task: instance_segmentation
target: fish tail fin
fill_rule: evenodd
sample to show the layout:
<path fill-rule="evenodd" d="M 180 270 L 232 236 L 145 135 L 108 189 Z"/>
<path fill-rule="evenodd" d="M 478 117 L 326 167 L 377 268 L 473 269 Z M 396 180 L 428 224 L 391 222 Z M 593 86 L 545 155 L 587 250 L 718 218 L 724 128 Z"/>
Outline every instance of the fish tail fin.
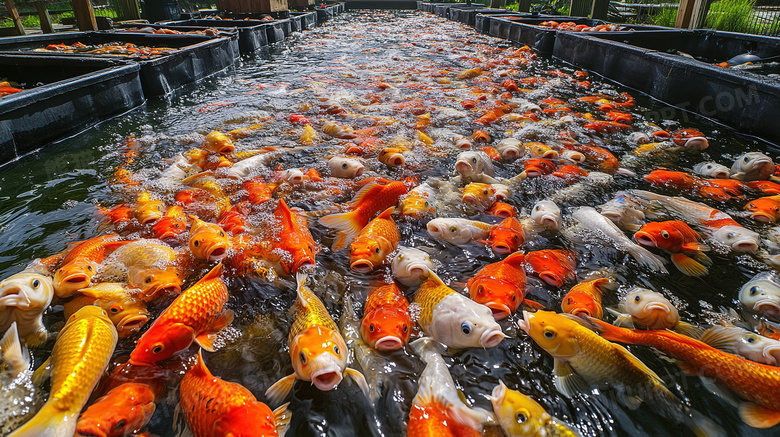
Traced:
<path fill-rule="evenodd" d="M 17 375 L 22 371 L 30 368 L 30 357 L 26 347 L 22 345 L 18 335 L 17 323 L 14 321 L 0 340 L 0 351 L 4 360 L 9 363 L 13 374 Z"/>
<path fill-rule="evenodd" d="M 743 421 L 751 427 L 764 429 L 772 427 L 779 423 L 780 423 L 780 411 L 770 409 L 751 403 L 743 403 L 738 410 Z"/>
<path fill-rule="evenodd" d="M 79 411 L 73 412 L 64 412 L 56 407 L 53 403 L 47 402 L 36 415 L 23 425 L 7 436 L 10 437 L 49 437 L 72 436 L 75 432 Z"/>
<path fill-rule="evenodd" d="M 274 418 L 276 426 L 278 437 L 284 437 L 289 426 L 292 414 L 288 407 L 289 407 L 289 402 L 282 405 L 273 411 Z"/>
<path fill-rule="evenodd" d="M 695 260 L 685 255 L 678 253 L 676 253 L 671 256 L 672 263 L 684 274 L 688 276 L 699 277 L 707 275 L 709 271 L 707 267 Z"/>
<path fill-rule="evenodd" d="M 424 362 L 427 363 L 442 355 L 444 351 L 441 344 L 430 337 L 423 337 L 409 344 L 414 352 L 421 357 Z"/>
<path fill-rule="evenodd" d="M 213 378 L 213 376 L 205 364 L 202 353 L 202 349 L 199 349 L 195 366 L 192 368 L 191 372 L 195 372 L 195 374 L 199 374 L 207 378 Z"/>
<path fill-rule="evenodd" d="M 359 234 L 362 229 L 364 224 L 359 222 L 358 211 L 348 211 L 350 212 L 328 215 L 320 218 L 319 222 L 325 226 L 339 231 L 338 235 L 333 244 L 333 251 L 339 250 L 345 247 Z"/>
<path fill-rule="evenodd" d="M 701 413 L 691 409 L 689 423 L 686 424 L 694 433 L 698 437 L 726 437 L 726 432 L 717 424 L 712 420 Z M 778 415 L 778 420 L 780 420 L 780 415 Z"/>

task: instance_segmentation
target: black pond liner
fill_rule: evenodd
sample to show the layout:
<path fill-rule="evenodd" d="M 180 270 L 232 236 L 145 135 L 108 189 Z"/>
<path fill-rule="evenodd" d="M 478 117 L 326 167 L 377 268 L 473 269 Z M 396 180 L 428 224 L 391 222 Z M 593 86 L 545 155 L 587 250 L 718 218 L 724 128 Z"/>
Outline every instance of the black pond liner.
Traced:
<path fill-rule="evenodd" d="M 656 26 L 634 25 L 619 25 L 632 30 L 611 32 L 581 32 L 561 31 L 538 27 L 542 22 L 552 20 L 559 22 L 573 22 L 578 25 L 596 26 L 610 23 L 601 20 L 573 17 L 552 17 L 526 18 L 491 16 L 489 35 L 509 40 L 526 45 L 544 54 L 552 54 L 554 47 L 557 33 L 581 33 L 585 34 L 592 33 L 624 35 L 637 32 L 654 31 L 668 29 Z"/>
<path fill-rule="evenodd" d="M 492 14 L 505 14 L 508 12 L 504 9 L 494 9 L 479 7 L 472 8 L 454 8 L 450 9 L 450 20 L 462 23 L 475 28 L 475 23 L 477 14 L 491 15 Z"/>
<path fill-rule="evenodd" d="M 316 6 L 315 9 L 317 16 L 317 20 L 319 24 L 330 19 L 344 12 L 345 10 L 345 3 L 326 3 L 323 5 L 321 4 Z"/>
<path fill-rule="evenodd" d="M 758 50 L 769 50 L 778 39 L 722 32 L 673 30 L 645 33 L 627 36 L 558 32 L 553 54 L 557 58 L 645 93 L 672 106 L 718 120 L 742 132 L 757 135 L 780 145 L 780 80 L 757 74 L 720 67 L 683 56 L 611 40 L 612 37 L 619 40 L 628 39 L 635 43 L 646 42 L 660 48 L 655 41 L 689 41 L 688 52 L 717 54 L 722 49 L 721 56 L 727 57 L 752 47 Z M 675 42 L 674 47 L 684 47 Z M 765 47 L 758 43 L 769 43 Z"/>
<path fill-rule="evenodd" d="M 529 14 L 513 13 L 509 12 L 505 12 L 501 14 L 490 13 L 490 14 L 483 13 L 479 13 L 475 16 L 474 21 L 474 27 L 476 31 L 482 34 L 489 34 L 492 21 L 492 17 L 496 16 L 505 17 L 531 17 L 535 15 Z"/>
<path fill-rule="evenodd" d="M 40 148 L 43 145 L 77 133 L 100 122 L 121 114 L 143 103 L 144 99 L 139 73 L 140 65 L 131 61 L 53 55 L 31 56 L 16 54 L 0 54 L 0 76 L 16 82 L 25 83 L 28 89 L 13 95 L 0 98 L 0 165 Z M 28 88 L 37 83 L 45 84 L 34 88 Z"/>
<path fill-rule="evenodd" d="M 240 57 L 240 51 L 238 39 L 238 30 L 233 27 L 224 27 L 220 28 L 212 26 L 179 26 L 164 24 L 150 24 L 128 23 L 119 23 L 120 28 L 116 31 L 125 31 L 130 32 L 144 28 L 163 29 L 175 30 L 181 32 L 198 31 L 202 31 L 208 28 L 216 28 L 219 33 L 215 36 L 209 36 L 212 38 L 223 37 L 230 38 L 233 53 L 236 58 Z"/>
<path fill-rule="evenodd" d="M 290 20 L 293 27 L 293 31 L 300 31 L 313 29 L 317 23 L 317 16 L 316 12 L 313 11 L 309 12 L 290 12 Z"/>
<path fill-rule="evenodd" d="M 68 33 L 15 37 L 0 39 L 0 53 L 23 53 L 29 56 L 50 56 L 56 53 L 34 51 L 33 49 L 45 47 L 50 44 L 64 43 L 70 45 L 78 41 L 89 46 L 114 42 L 135 44 L 139 46 L 177 48 L 175 52 L 147 59 L 78 53 L 57 53 L 62 56 L 96 59 L 123 59 L 135 61 L 141 66 L 140 77 L 144 94 L 147 98 L 165 96 L 183 85 L 197 81 L 235 65 L 235 58 L 229 38 L 217 38 L 195 35 L 155 35 L 109 32 L 74 32 Z"/>
<path fill-rule="evenodd" d="M 241 54 L 254 54 L 263 47 L 269 45 L 268 29 L 271 23 L 258 20 L 231 20 L 209 19 L 192 19 L 188 20 L 174 21 L 165 22 L 166 25 L 185 26 L 194 26 L 217 27 L 236 28 L 238 31 L 238 37 L 239 49 Z"/>

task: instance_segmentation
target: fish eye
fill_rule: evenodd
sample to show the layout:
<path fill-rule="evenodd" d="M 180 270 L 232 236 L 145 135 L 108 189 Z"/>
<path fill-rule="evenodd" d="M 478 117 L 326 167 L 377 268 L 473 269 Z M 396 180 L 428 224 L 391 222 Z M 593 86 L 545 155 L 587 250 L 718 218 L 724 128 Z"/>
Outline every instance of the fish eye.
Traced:
<path fill-rule="evenodd" d="M 122 419 L 115 425 L 115 429 L 117 430 L 121 430 L 122 429 L 127 425 L 127 421 L 123 419 Z"/>
<path fill-rule="evenodd" d="M 754 343 L 756 339 L 755 336 L 751 335 L 748 335 L 746 341 L 749 343 Z"/>
<path fill-rule="evenodd" d="M 482 294 L 484 290 L 484 287 L 481 285 L 479 285 L 477 289 L 478 294 Z"/>
<path fill-rule="evenodd" d="M 735 237 L 736 235 L 736 233 L 735 232 L 731 232 L 727 234 L 727 238 L 729 238 L 730 239 Z"/>
<path fill-rule="evenodd" d="M 521 424 L 525 423 L 528 419 L 527 415 L 522 412 L 518 412 L 516 415 L 516 419 L 517 423 Z"/>
<path fill-rule="evenodd" d="M 38 288 L 40 285 L 40 281 L 38 279 L 34 279 L 32 282 L 33 289 L 34 288 Z"/>
<path fill-rule="evenodd" d="M 174 227 L 177 228 L 179 228 L 180 224 L 179 226 L 179 223 L 174 223 Z"/>
<path fill-rule="evenodd" d="M 545 338 L 550 339 L 551 339 L 555 338 L 556 334 L 554 331 L 550 330 L 545 330 L 544 334 Z"/>
<path fill-rule="evenodd" d="M 635 295 L 634 301 L 638 303 L 639 302 L 641 301 L 641 296 L 637 295 L 636 297 Z"/>
<path fill-rule="evenodd" d="M 749 162 L 749 157 L 747 156 L 745 156 L 743 160 L 744 160 L 745 163 Z"/>
<path fill-rule="evenodd" d="M 520 240 L 519 239 L 518 235 L 513 235 L 514 240 L 516 241 Z"/>
<path fill-rule="evenodd" d="M 472 330 L 471 324 L 468 322 L 463 322 L 461 325 L 461 331 L 466 335 L 470 335 L 470 334 Z"/>
<path fill-rule="evenodd" d="M 408 327 L 405 323 L 403 326 L 403 333 L 407 333 L 408 331 Z"/>
<path fill-rule="evenodd" d="M 89 271 L 92 271 L 93 269 L 91 265 L 88 265 L 87 268 Z"/>
<path fill-rule="evenodd" d="M 477 159 L 474 157 L 473 156 L 472 161 L 475 165 L 477 163 Z"/>
<path fill-rule="evenodd" d="M 752 203 L 751 203 L 747 206 L 750 208 L 755 208 L 755 205 Z"/>
<path fill-rule="evenodd" d="M 488 195 L 488 190 L 483 190 L 483 195 Z"/>
<path fill-rule="evenodd" d="M 425 201 L 424 204 L 425 207 L 429 207 L 429 202 L 427 201 Z"/>
<path fill-rule="evenodd" d="M 369 331 L 373 333 L 375 331 L 375 327 L 373 323 L 372 322 L 369 326 Z"/>
<path fill-rule="evenodd" d="M 342 168 L 345 169 L 347 169 L 348 165 L 346 162 L 342 164 Z"/>
<path fill-rule="evenodd" d="M 707 169 L 712 169 L 713 167 L 713 165 L 711 164 L 709 164 L 707 165 L 706 166 Z"/>
<path fill-rule="evenodd" d="M 109 309 L 110 312 L 114 314 L 118 313 L 121 309 L 121 306 L 118 304 L 112 304 Z"/>
<path fill-rule="evenodd" d="M 378 254 L 380 252 L 380 248 L 378 247 L 376 247 L 374 251 Z"/>
<path fill-rule="evenodd" d="M 664 230 L 665 231 L 661 231 L 661 235 L 664 239 L 668 239 L 669 238 L 669 234 L 668 232 Z"/>
<path fill-rule="evenodd" d="M 194 244 L 195 247 L 199 247 L 199 240 L 195 240 L 193 244 Z"/>
<path fill-rule="evenodd" d="M 219 234 L 220 237 L 224 237 L 225 235 L 223 231 L 220 231 Z"/>
<path fill-rule="evenodd" d="M 157 354 L 161 353 L 164 349 L 164 345 L 160 343 L 158 343 L 154 345 L 152 349 L 152 353 Z"/>
<path fill-rule="evenodd" d="M 334 345 L 333 349 L 335 353 L 335 354 L 339 355 L 340 353 L 340 351 L 338 345 Z"/>
<path fill-rule="evenodd" d="M 517 301 L 517 296 L 515 295 L 512 296 L 512 301 L 515 302 Z"/>
<path fill-rule="evenodd" d="M 749 293 L 752 296 L 754 296 L 758 294 L 761 290 L 762 289 L 758 286 L 754 286 L 750 288 Z"/>
<path fill-rule="evenodd" d="M 306 356 L 304 352 L 300 352 L 300 356 L 301 362 L 304 366 L 306 363 Z"/>
<path fill-rule="evenodd" d="M 405 254 L 401 254 L 396 258 L 400 261 L 404 259 L 405 258 Z"/>
<path fill-rule="evenodd" d="M 541 209 L 541 207 L 542 206 L 538 205 L 536 206 L 535 206 L 534 210 L 537 211 Z"/>
<path fill-rule="evenodd" d="M 457 232 L 457 227 L 455 226 L 451 226 L 450 228 L 450 232 L 454 233 Z"/>

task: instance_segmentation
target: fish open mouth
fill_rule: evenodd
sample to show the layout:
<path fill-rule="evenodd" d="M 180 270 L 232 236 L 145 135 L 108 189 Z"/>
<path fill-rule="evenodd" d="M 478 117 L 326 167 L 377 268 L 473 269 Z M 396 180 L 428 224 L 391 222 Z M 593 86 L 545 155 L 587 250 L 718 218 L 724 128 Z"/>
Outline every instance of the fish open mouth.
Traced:
<path fill-rule="evenodd" d="M 580 152 L 579 152 L 570 151 L 566 153 L 565 158 L 566 159 L 573 162 L 577 163 L 581 163 L 585 162 L 586 158 L 585 155 Z"/>
<path fill-rule="evenodd" d="M 543 158 L 548 159 L 558 159 L 559 155 L 560 154 L 556 151 L 552 150 L 547 150 L 549 151 L 544 152 L 542 156 Z"/>
<path fill-rule="evenodd" d="M 376 350 L 383 351 L 389 351 L 398 350 L 403 347 L 403 343 L 398 337 L 392 336 L 386 336 L 377 340 L 374 347 Z"/>
<path fill-rule="evenodd" d="M 694 149 L 700 151 L 708 148 L 709 144 L 707 139 L 703 137 L 694 137 L 687 139 L 684 145 L 685 149 Z"/>
<path fill-rule="evenodd" d="M 654 247 L 658 245 L 655 240 L 649 233 L 640 231 L 635 234 L 634 239 L 640 244 L 646 246 L 652 246 Z"/>
<path fill-rule="evenodd" d="M 541 171 L 539 169 L 535 168 L 527 168 L 525 172 L 527 177 L 538 177 L 542 175 Z"/>
<path fill-rule="evenodd" d="M 504 219 L 509 218 L 513 216 L 511 212 L 506 210 L 499 210 L 493 213 L 496 217 Z"/>
<path fill-rule="evenodd" d="M 429 274 L 429 270 L 427 266 L 410 266 L 408 269 L 408 275 L 412 277 L 421 277 L 426 276 Z"/>
<path fill-rule="evenodd" d="M 78 426 L 73 437 L 108 437 L 108 434 L 104 431 L 96 424 L 89 423 L 91 424 Z"/>
<path fill-rule="evenodd" d="M 660 302 L 654 302 L 645 306 L 645 310 L 648 312 L 651 312 L 655 310 L 658 310 L 668 315 L 669 314 L 671 313 L 671 309 L 665 304 Z"/>
<path fill-rule="evenodd" d="M 780 361 L 780 344 L 772 344 L 767 346 L 763 349 L 762 354 L 771 364 L 776 366 Z"/>
<path fill-rule="evenodd" d="M 563 284 L 562 278 L 558 275 L 552 272 L 546 271 L 539 273 L 539 277 L 544 281 L 550 285 L 557 287 L 561 287 Z"/>
<path fill-rule="evenodd" d="M 316 264 L 314 260 L 307 258 L 303 258 L 305 259 L 301 259 L 297 260 L 293 266 L 293 271 L 296 272 L 303 268 L 303 269 L 312 268 L 313 268 Z"/>
<path fill-rule="evenodd" d="M 117 325 L 117 329 L 125 333 L 130 333 L 139 330 L 143 325 L 147 323 L 148 317 L 144 315 L 135 315 L 124 317 Z"/>
<path fill-rule="evenodd" d="M 484 304 L 492 311 L 495 320 L 502 320 L 510 316 L 511 312 L 510 308 L 506 305 L 498 302 L 489 302 Z"/>
<path fill-rule="evenodd" d="M 506 392 L 506 387 L 500 379 L 499 384 L 493 389 L 490 396 L 488 397 L 493 405 L 500 405 L 505 396 Z"/>
<path fill-rule="evenodd" d="M 362 175 L 364 171 L 364 168 L 362 167 L 358 167 L 355 171 L 353 175 L 353 177 L 358 177 Z"/>
<path fill-rule="evenodd" d="M 367 260 L 358 260 L 350 264 L 350 268 L 355 271 L 361 273 L 368 273 L 372 271 L 374 266 L 372 262 Z"/>
<path fill-rule="evenodd" d="M 439 228 L 439 226 L 433 223 L 428 222 L 430 223 L 427 224 L 427 229 L 428 233 L 435 237 L 439 237 L 443 234 L 443 230 Z"/>
<path fill-rule="evenodd" d="M 469 174 L 473 171 L 473 167 L 468 163 L 463 161 L 460 161 L 455 164 L 455 168 L 458 173 L 463 174 Z"/>
<path fill-rule="evenodd" d="M 26 305 L 30 306 L 31 302 L 29 297 L 22 287 L 16 286 L 8 286 L 5 288 L 3 288 L 0 294 L 0 304 L 8 307 L 13 306 Z"/>
<path fill-rule="evenodd" d="M 502 158 L 507 159 L 517 159 L 521 156 L 520 155 L 519 149 L 513 148 L 509 148 L 504 150 L 501 154 Z"/>
<path fill-rule="evenodd" d="M 473 194 L 465 194 L 462 199 L 464 203 L 472 205 L 477 203 L 477 199 L 475 195 Z"/>
<path fill-rule="evenodd" d="M 508 254 L 512 252 L 512 248 L 507 245 L 508 244 L 501 242 L 503 243 L 494 243 L 492 246 L 493 251 L 497 254 L 502 255 Z"/>
<path fill-rule="evenodd" d="M 388 160 L 388 164 L 392 166 L 401 166 L 405 164 L 405 160 L 403 156 L 399 154 L 396 154 L 391 156 Z"/>
<path fill-rule="evenodd" d="M 771 223 L 775 221 L 775 217 L 765 212 L 757 211 L 759 212 L 754 212 L 751 216 L 751 218 L 757 221 L 765 223 Z"/>
<path fill-rule="evenodd" d="M 479 343 L 481 347 L 486 348 L 491 348 L 496 346 L 501 343 L 502 340 L 507 337 L 501 330 L 500 327 L 494 329 L 490 329 L 486 331 L 480 336 Z"/>
<path fill-rule="evenodd" d="M 732 250 L 739 252 L 754 252 L 758 250 L 758 246 L 757 243 L 750 241 L 742 241 L 744 242 L 739 242 L 732 245 Z"/>
<path fill-rule="evenodd" d="M 222 259 L 227 255 L 227 249 L 222 246 L 217 246 L 210 250 L 207 257 L 210 262 L 220 261 Z"/>
<path fill-rule="evenodd" d="M 329 391 L 337 387 L 343 378 L 341 374 L 337 372 L 333 371 L 323 371 L 325 372 L 317 373 L 312 376 L 312 384 L 320 390 L 323 391 Z"/>
<path fill-rule="evenodd" d="M 730 178 L 730 174 L 728 171 L 724 170 L 719 170 L 712 173 L 711 177 L 717 179 L 728 179 Z"/>
<path fill-rule="evenodd" d="M 780 316 L 780 302 L 774 299 L 769 298 L 765 298 L 757 301 L 754 305 L 753 309 L 760 312 L 765 315 L 773 317 Z"/>
<path fill-rule="evenodd" d="M 558 221 L 555 217 L 545 215 L 541 217 L 540 223 L 543 227 L 551 229 L 558 229 L 559 225 L 558 226 Z"/>

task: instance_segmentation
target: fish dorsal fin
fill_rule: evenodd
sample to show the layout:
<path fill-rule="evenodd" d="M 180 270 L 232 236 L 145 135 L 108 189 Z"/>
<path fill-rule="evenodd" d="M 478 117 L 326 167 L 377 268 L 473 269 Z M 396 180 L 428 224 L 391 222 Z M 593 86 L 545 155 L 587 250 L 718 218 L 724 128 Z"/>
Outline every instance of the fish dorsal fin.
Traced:
<path fill-rule="evenodd" d="M 297 292 L 297 296 L 302 307 L 306 308 L 308 302 L 302 291 L 305 286 L 308 277 L 308 273 L 300 272 L 300 271 L 296 273 Z"/>
<path fill-rule="evenodd" d="M 377 218 L 378 219 L 392 220 L 391 214 L 395 211 L 395 207 L 390 207 L 381 212 Z"/>
<path fill-rule="evenodd" d="M 626 349 L 622 346 L 613 343 L 613 347 L 619 352 L 631 363 L 638 369 L 652 378 L 658 383 L 663 386 L 665 386 L 665 384 L 661 378 L 654 372 Z"/>
<path fill-rule="evenodd" d="M 221 262 L 217 264 L 217 265 L 195 284 L 196 285 L 212 280 L 220 278 L 222 274 L 223 270 L 223 266 Z"/>
<path fill-rule="evenodd" d="M 193 175 L 188 177 L 183 180 L 182 181 L 182 185 L 186 185 L 195 180 L 196 180 L 201 177 L 214 175 L 214 171 L 210 170 L 208 170 Z"/>
<path fill-rule="evenodd" d="M 704 332 L 701 336 L 700 341 L 707 344 L 712 347 L 730 353 L 734 353 L 734 348 L 733 346 L 735 338 L 734 331 L 726 327 L 716 325 Z"/>
<path fill-rule="evenodd" d="M 294 227 L 295 223 L 293 217 L 292 212 L 289 208 L 284 199 L 280 199 L 279 203 L 275 212 L 279 213 L 283 221 L 286 221 L 286 228 L 290 228 Z"/>
<path fill-rule="evenodd" d="M 555 378 L 555 385 L 559 392 L 570 398 L 579 393 L 588 393 L 590 389 L 586 381 L 579 375 L 575 371 L 568 363 L 555 358 L 553 371 Z"/>
<path fill-rule="evenodd" d="M 603 296 L 604 289 L 612 282 L 609 278 L 599 278 L 592 281 L 593 286 L 592 288 L 595 294 L 600 298 Z"/>
<path fill-rule="evenodd" d="M 352 199 L 351 204 L 353 208 L 361 203 L 365 198 L 369 196 L 369 194 L 383 189 L 384 185 L 375 182 L 361 188 L 356 194 L 354 198 Z"/>
<path fill-rule="evenodd" d="M 30 359 L 26 347 L 22 347 L 18 334 L 17 323 L 14 321 L 0 340 L 0 351 L 5 361 L 10 364 L 14 377 L 24 370 L 29 369 L 30 365 Z"/>
<path fill-rule="evenodd" d="M 276 426 L 278 437 L 284 437 L 289 426 L 291 418 L 291 413 L 289 409 L 289 402 L 282 405 L 273 411 L 274 419 Z"/>
<path fill-rule="evenodd" d="M 503 263 L 519 269 L 522 268 L 524 261 L 525 255 L 521 252 L 514 252 L 504 259 Z"/>
<path fill-rule="evenodd" d="M 192 368 L 191 372 L 194 372 L 196 376 L 210 379 L 214 377 L 209 370 L 205 364 L 202 353 L 202 349 L 199 349 L 195 366 Z"/>

